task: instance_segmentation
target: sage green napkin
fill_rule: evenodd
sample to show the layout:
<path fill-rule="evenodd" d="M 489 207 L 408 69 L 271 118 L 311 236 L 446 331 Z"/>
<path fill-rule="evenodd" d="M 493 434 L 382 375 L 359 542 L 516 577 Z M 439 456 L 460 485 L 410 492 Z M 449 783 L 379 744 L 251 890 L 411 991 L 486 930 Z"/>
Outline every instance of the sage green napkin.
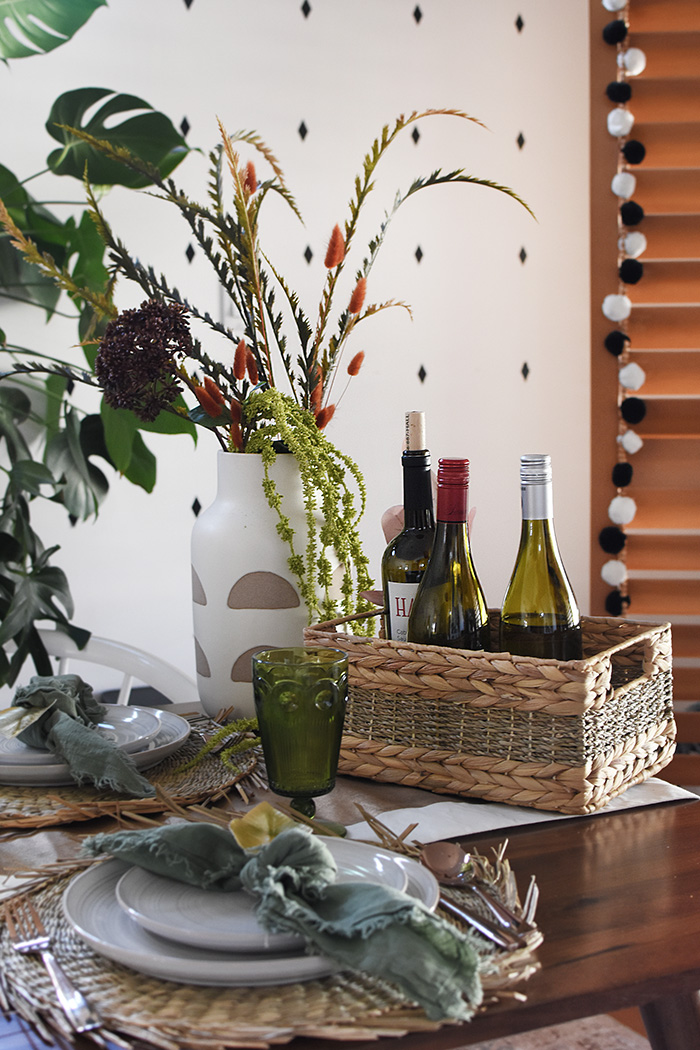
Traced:
<path fill-rule="evenodd" d="M 194 822 L 166 825 L 151 829 L 98 834 L 84 841 L 83 852 L 89 856 L 108 854 L 164 876 L 208 889 L 249 891 L 259 899 L 255 914 L 263 927 L 272 932 L 289 932 L 304 936 L 310 949 L 335 961 L 343 967 L 367 973 L 399 985 L 407 995 L 421 1005 L 430 1019 L 469 1019 L 482 999 L 478 957 L 467 937 L 411 897 L 392 888 L 370 883 L 333 883 L 337 867 L 327 846 L 305 829 L 293 828 L 282 832 L 268 844 L 254 851 L 243 851 L 231 834 L 220 826 Z"/>
<path fill-rule="evenodd" d="M 27 686 L 17 688 L 12 704 L 16 717 L 13 735 L 28 746 L 51 751 L 68 766 L 72 777 L 79 785 L 88 780 L 98 787 L 137 797 L 153 797 L 156 789 L 136 770 L 132 758 L 94 729 L 107 711 L 95 698 L 91 687 L 75 674 L 55 676 L 33 676 Z M 10 717 L 3 719 L 2 727 L 5 732 L 12 721 Z"/>

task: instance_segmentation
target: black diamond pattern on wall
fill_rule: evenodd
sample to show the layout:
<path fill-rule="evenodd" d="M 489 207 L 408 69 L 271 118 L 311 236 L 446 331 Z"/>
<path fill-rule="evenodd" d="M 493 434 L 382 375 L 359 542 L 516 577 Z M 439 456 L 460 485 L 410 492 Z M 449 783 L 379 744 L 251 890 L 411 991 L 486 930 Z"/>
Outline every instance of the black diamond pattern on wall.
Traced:
<path fill-rule="evenodd" d="M 304 121 L 302 121 L 298 129 L 298 132 L 302 140 L 303 141 L 308 133 L 307 127 Z"/>
<path fill-rule="evenodd" d="M 416 6 L 413 13 L 413 16 L 417 24 L 419 24 L 422 18 L 422 12 L 419 6 Z"/>
<path fill-rule="evenodd" d="M 181 120 L 180 128 L 182 135 L 186 138 L 189 132 L 190 128 L 189 122 L 186 117 L 183 117 L 182 122 Z"/>
<path fill-rule="evenodd" d="M 419 128 L 415 127 L 414 128 L 411 134 L 414 142 L 416 144 L 418 143 L 420 136 Z"/>
<path fill-rule="evenodd" d="M 196 518 L 201 510 L 201 505 L 199 500 L 196 496 L 191 507 L 193 513 Z"/>
<path fill-rule="evenodd" d="M 415 256 L 418 263 L 420 263 L 422 259 L 423 255 L 423 254 L 422 250 L 420 246 L 418 246 L 415 252 Z"/>
<path fill-rule="evenodd" d="M 311 6 L 308 2 L 308 0 L 304 0 L 304 2 L 301 6 L 301 10 L 305 18 L 307 18 L 311 11 Z"/>
<path fill-rule="evenodd" d="M 425 383 L 424 382 L 427 376 L 427 373 L 424 367 L 423 368 L 422 364 L 417 374 L 419 379 L 421 383 Z"/>
<path fill-rule="evenodd" d="M 523 133 L 521 132 L 518 137 L 516 141 L 519 148 L 520 149 L 522 149 L 525 143 L 525 139 Z"/>
<path fill-rule="evenodd" d="M 313 253 L 310 247 L 311 246 L 307 246 L 304 253 L 304 257 L 309 265 L 313 257 Z"/>
<path fill-rule="evenodd" d="M 519 14 L 515 22 L 516 29 L 521 32 L 524 27 L 525 23 Z"/>
<path fill-rule="evenodd" d="M 192 245 L 193 244 L 189 244 L 185 252 L 187 259 L 191 263 L 195 255 L 195 251 Z"/>
<path fill-rule="evenodd" d="M 521 368 L 521 373 L 524 380 L 527 380 L 530 370 L 526 361 Z"/>
<path fill-rule="evenodd" d="M 185 5 L 188 10 L 191 6 L 193 2 L 193 0 L 184 0 Z"/>
<path fill-rule="evenodd" d="M 527 256 L 527 255 L 526 251 L 524 247 L 522 247 L 519 253 L 519 257 L 522 263 L 524 264 L 526 260 Z"/>

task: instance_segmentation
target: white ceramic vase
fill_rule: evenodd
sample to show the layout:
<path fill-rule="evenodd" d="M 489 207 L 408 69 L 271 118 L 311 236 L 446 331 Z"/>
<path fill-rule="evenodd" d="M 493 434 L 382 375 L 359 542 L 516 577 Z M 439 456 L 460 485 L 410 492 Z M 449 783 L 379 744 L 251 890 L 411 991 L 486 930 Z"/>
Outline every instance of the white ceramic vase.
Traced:
<path fill-rule="evenodd" d="M 289 549 L 276 532 L 278 516 L 269 506 L 263 490 L 263 468 L 261 455 L 218 452 L 218 490 L 213 504 L 197 516 L 191 542 L 194 633 L 198 690 L 203 709 L 213 717 L 222 709 L 232 706 L 234 719 L 255 715 L 251 680 L 251 655 L 263 648 L 302 644 L 308 614 L 296 581 L 288 567 Z M 282 511 L 289 519 L 295 534 L 295 550 L 304 553 L 307 532 L 301 482 L 296 458 L 290 454 L 278 456 L 270 471 L 282 499 Z"/>

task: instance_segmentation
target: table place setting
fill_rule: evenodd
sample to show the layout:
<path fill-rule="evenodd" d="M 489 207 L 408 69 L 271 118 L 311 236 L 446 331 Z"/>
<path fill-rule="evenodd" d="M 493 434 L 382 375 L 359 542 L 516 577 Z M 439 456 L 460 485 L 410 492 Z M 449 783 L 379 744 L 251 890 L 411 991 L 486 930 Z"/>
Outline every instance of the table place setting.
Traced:
<path fill-rule="evenodd" d="M 28 686 L 18 688 L 11 707 L 0 712 L 0 829 L 42 827 L 118 814 L 125 806 L 132 812 L 160 812 L 167 808 L 164 796 L 184 805 L 207 801 L 251 775 L 258 764 L 254 739 L 245 744 L 245 734 L 237 734 L 244 746 L 233 758 L 208 744 L 211 736 L 222 727 L 199 712 L 177 713 L 166 709 L 98 703 L 90 686 L 75 674 L 52 677 L 34 676 Z"/>

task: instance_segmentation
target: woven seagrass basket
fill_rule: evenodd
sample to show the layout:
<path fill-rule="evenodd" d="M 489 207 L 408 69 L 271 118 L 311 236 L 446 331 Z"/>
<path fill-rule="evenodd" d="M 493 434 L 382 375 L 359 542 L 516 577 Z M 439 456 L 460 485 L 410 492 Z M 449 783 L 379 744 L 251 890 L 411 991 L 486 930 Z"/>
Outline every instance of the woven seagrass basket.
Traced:
<path fill-rule="evenodd" d="M 672 707 L 671 624 L 652 625 L 605 617 L 582 618 L 584 659 L 573 661 L 543 660 L 496 652 L 477 652 L 354 636 L 345 632 L 348 624 L 377 612 L 320 623 L 304 630 L 305 644 L 336 647 L 349 655 L 349 700 L 339 766 L 340 773 L 452 794 L 574 814 L 593 812 L 634 784 L 642 782 L 662 769 L 673 757 L 676 733 Z M 490 613 L 491 636 L 498 644 L 499 614 Z"/>

